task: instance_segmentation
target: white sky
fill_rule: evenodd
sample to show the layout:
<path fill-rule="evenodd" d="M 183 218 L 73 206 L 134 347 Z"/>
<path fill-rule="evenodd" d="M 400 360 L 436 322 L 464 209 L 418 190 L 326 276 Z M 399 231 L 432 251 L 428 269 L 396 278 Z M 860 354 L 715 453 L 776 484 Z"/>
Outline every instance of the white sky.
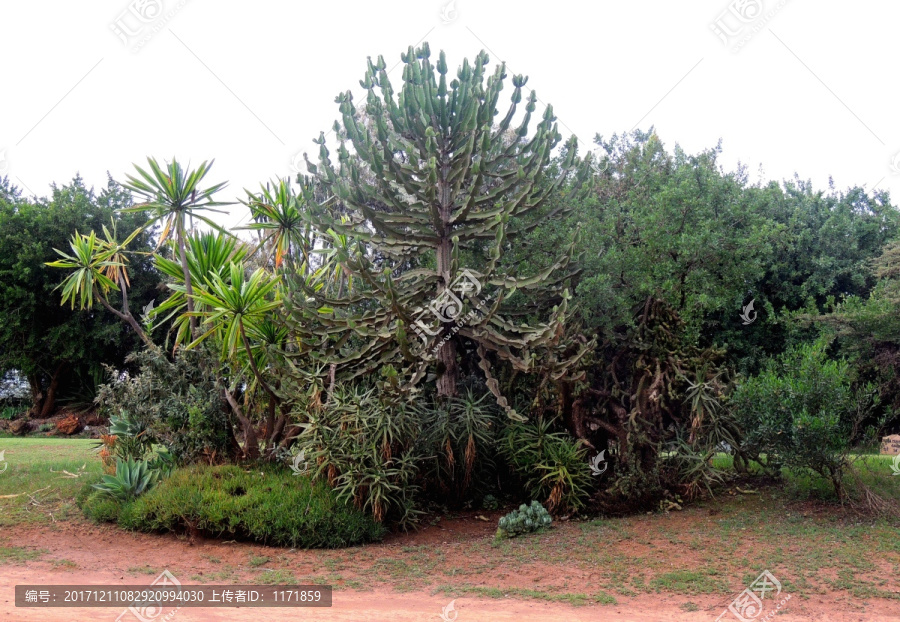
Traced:
<path fill-rule="evenodd" d="M 0 49 L 4 78 L 0 107 L 0 171 L 29 194 L 47 195 L 50 182 L 67 183 L 77 172 L 98 189 L 105 185 L 107 171 L 120 181 L 149 155 L 197 163 L 216 158 L 207 182 L 230 181 L 220 200 L 233 200 L 269 178 L 292 175 L 291 158 L 306 151 L 315 162 L 317 147 L 310 140 L 330 128 L 338 115 L 334 97 L 349 87 L 359 100 L 367 56 L 384 55 L 389 68 L 398 63 L 400 53 L 424 38 L 430 43 L 433 61 L 445 49 L 452 75 L 464 57 L 472 59 L 483 48 L 507 64 L 508 74 L 526 73 L 541 102 L 552 102 L 565 140 L 571 132 L 590 144 L 594 136 L 654 126 L 669 150 L 678 143 L 691 153 L 723 142 L 723 162 L 730 170 L 740 160 L 767 179 L 791 178 L 795 172 L 826 190 L 830 174 L 839 190 L 855 184 L 900 191 L 900 130 L 896 121 L 900 87 L 896 74 L 899 4 L 882 0 L 722 0 L 613 2 L 458 0 L 449 8 L 444 1 L 308 2 L 213 0 L 95 0 L 91 2 L 0 0 Z M 749 22 L 727 48 L 709 26 L 731 7 Z M 151 18 L 160 7 L 172 18 L 142 24 L 128 8 Z M 743 22 L 727 11 L 718 25 L 735 33 Z M 118 20 L 119 31 L 136 32 L 128 49 L 110 26 Z M 232 226 L 247 215 L 241 204 L 223 223 Z M 399 89 L 400 67 L 389 74 Z M 501 102 L 513 91 L 509 77 Z M 746 32 L 753 37 L 737 49 Z M 147 32 L 153 36 L 138 48 Z"/>

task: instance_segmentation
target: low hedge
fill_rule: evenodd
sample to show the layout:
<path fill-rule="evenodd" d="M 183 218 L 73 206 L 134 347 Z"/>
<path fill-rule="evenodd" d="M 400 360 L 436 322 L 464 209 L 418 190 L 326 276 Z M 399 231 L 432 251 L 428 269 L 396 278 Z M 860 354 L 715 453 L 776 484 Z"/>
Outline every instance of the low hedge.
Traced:
<path fill-rule="evenodd" d="M 374 519 L 356 508 L 339 501 L 331 488 L 321 482 L 312 484 L 308 478 L 279 467 L 258 467 L 249 471 L 237 466 L 194 466 L 177 470 L 150 490 L 132 502 L 119 502 L 87 486 L 78 497 L 78 504 L 87 517 L 97 522 L 116 522 L 123 528 L 146 532 L 183 532 L 298 548 L 338 548 L 379 540 L 386 531 Z"/>

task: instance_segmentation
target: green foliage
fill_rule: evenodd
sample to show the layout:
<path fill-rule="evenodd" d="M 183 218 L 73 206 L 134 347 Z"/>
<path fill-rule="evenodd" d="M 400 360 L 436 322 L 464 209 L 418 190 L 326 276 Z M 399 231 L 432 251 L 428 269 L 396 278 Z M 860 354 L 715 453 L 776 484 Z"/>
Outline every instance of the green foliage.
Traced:
<path fill-rule="evenodd" d="M 405 402 L 392 402 L 379 400 L 374 390 L 358 386 L 337 385 L 333 391 L 330 402 L 323 408 L 309 413 L 309 420 L 298 442 L 306 458 L 318 466 L 313 477 L 326 480 L 334 486 L 340 500 L 353 503 L 374 516 L 379 523 L 390 516 L 403 525 L 413 522 L 419 512 L 415 509 L 414 498 L 419 487 L 414 483 L 418 474 L 420 458 L 414 443 L 420 432 L 419 421 L 414 412 Z"/>
<path fill-rule="evenodd" d="M 96 490 L 93 486 L 87 483 L 76 501 L 78 506 L 88 519 L 96 523 L 108 523 L 117 521 L 123 506 L 124 502 L 118 498 L 101 491 Z"/>
<path fill-rule="evenodd" d="M 762 373 L 741 383 L 736 390 L 733 402 L 736 413 L 745 431 L 744 446 L 755 454 L 766 454 L 769 465 L 784 465 L 792 469 L 809 469 L 830 480 L 838 496 L 843 498 L 843 478 L 849 466 L 848 455 L 854 443 L 862 437 L 864 431 L 858 428 L 876 396 L 872 385 L 853 390 L 852 373 L 846 360 L 830 360 L 826 351 L 827 341 L 821 340 L 794 348 L 770 363 Z"/>
<path fill-rule="evenodd" d="M 511 424 L 506 431 L 500 450 L 515 473 L 522 480 L 529 495 L 546 500 L 547 505 L 554 513 L 583 508 L 593 486 L 592 477 L 587 458 L 587 449 L 581 442 L 565 432 L 552 432 L 553 420 L 541 419 L 531 422 L 519 422 Z"/>
<path fill-rule="evenodd" d="M 195 217 L 216 230 L 222 231 L 222 227 L 203 212 L 227 213 L 213 208 L 229 204 L 213 200 L 213 195 L 225 187 L 228 183 L 222 182 L 207 188 L 201 188 L 200 183 L 209 172 L 215 161 L 204 161 L 196 169 L 185 171 L 175 157 L 163 167 L 153 158 L 148 158 L 149 171 L 135 165 L 138 176 L 126 175 L 128 179 L 124 186 L 146 201 L 126 210 L 136 212 L 149 212 L 152 218 L 149 222 L 164 224 L 158 244 L 162 244 L 173 233 L 179 237 L 184 235 L 186 217 Z"/>
<path fill-rule="evenodd" d="M 109 420 L 109 434 L 116 436 L 115 448 L 117 456 L 124 460 L 141 460 L 151 451 L 154 440 L 153 436 L 146 422 L 131 417 L 127 410 L 122 410 L 120 416 L 110 415 Z"/>
<path fill-rule="evenodd" d="M 130 459 L 124 460 L 116 459 L 116 473 L 112 475 L 104 475 L 101 482 L 92 486 L 102 493 L 121 501 L 127 501 L 132 500 L 148 491 L 157 483 L 160 477 L 160 472 L 150 467 L 147 461 Z"/>
<path fill-rule="evenodd" d="M 157 442 L 165 446 L 179 463 L 227 458 L 230 454 L 231 425 L 226 414 L 221 388 L 217 386 L 214 373 L 217 368 L 215 360 L 205 351 L 199 349 L 192 351 L 181 351 L 172 361 L 160 352 L 151 350 L 135 353 L 128 359 L 138 367 L 136 372 L 122 379 L 112 370 L 109 383 L 100 387 L 97 399 L 101 412 L 117 422 L 123 417 L 127 417 L 128 429 L 134 432 L 135 441 L 125 441 L 140 446 L 134 451 L 148 452 L 148 443 Z"/>
<path fill-rule="evenodd" d="M 260 238 L 260 248 L 267 243 L 271 246 L 275 268 L 280 268 L 285 258 L 293 262 L 298 253 L 304 263 L 309 263 L 314 244 L 311 225 L 303 218 L 305 208 L 303 195 L 299 196 L 295 193 L 289 180 L 278 180 L 278 183 L 261 185 L 261 192 L 256 195 L 245 189 L 248 197 L 245 203 L 250 210 L 254 222 L 241 228 L 256 231 Z"/>
<path fill-rule="evenodd" d="M 247 540 L 269 545 L 303 548 L 338 548 L 379 540 L 385 532 L 383 528 L 363 512 L 345 503 L 324 483 L 313 483 L 306 477 L 297 477 L 284 467 L 268 466 L 247 471 L 235 466 L 208 467 L 199 465 L 189 468 L 179 469 L 120 514 L 119 522 L 122 527 L 143 531 L 189 531 L 216 537 Z"/>
<path fill-rule="evenodd" d="M 493 459 L 501 422 L 498 408 L 487 401 L 490 396 L 485 390 L 479 398 L 470 388 L 460 398 L 421 400 L 415 408 L 421 422 L 421 450 L 423 457 L 423 475 L 444 500 L 450 498 L 451 504 L 466 498 L 472 486 L 477 488 L 490 482 L 495 465 Z"/>
<path fill-rule="evenodd" d="M 489 495 L 485 495 L 482 501 L 482 508 L 486 510 L 493 511 L 499 509 L 500 505 L 498 499 L 492 495 L 488 494 Z"/>
<path fill-rule="evenodd" d="M 73 232 L 100 231 L 107 226 L 130 231 L 147 222 L 140 214 L 120 214 L 118 209 L 132 205 L 128 193 L 112 181 L 98 193 L 85 187 L 81 178 L 76 177 L 69 185 L 53 186 L 50 197 L 26 199 L 5 180 L 0 180 L 0 376 L 15 368 L 31 385 L 35 400 L 31 407 L 47 416 L 55 409 L 55 398 L 71 397 L 89 385 L 103 363 L 121 366 L 124 358 L 139 342 L 134 333 L 117 319 L 105 313 L 83 313 L 61 305 L 58 287 L 66 275 L 45 264 L 58 258 L 53 249 L 67 249 Z M 147 257 L 137 257 L 129 266 L 131 288 L 128 295 L 132 304 L 143 305 L 150 301 L 159 279 Z M 134 239 L 133 246 L 139 250 L 149 249 L 153 231 L 148 229 Z M 116 304 L 117 293 L 112 291 L 111 303 Z M 106 244 L 99 237 L 96 244 Z"/>
<path fill-rule="evenodd" d="M 278 284 L 279 279 L 268 274 L 262 269 L 255 270 L 249 277 L 245 277 L 243 264 L 231 262 L 228 267 L 229 279 L 227 283 L 217 272 L 210 273 L 206 288 L 201 288 L 199 282 L 195 300 L 203 305 L 203 310 L 195 313 L 203 319 L 205 332 L 188 345 L 188 349 L 195 347 L 213 334 L 218 334 L 221 346 L 223 360 L 233 357 L 238 348 L 250 349 L 250 344 L 246 334 L 248 330 L 258 329 L 259 323 L 270 312 L 282 305 L 278 299 L 272 300 L 270 295 Z"/>
<path fill-rule="evenodd" d="M 537 501 L 532 501 L 530 505 L 523 504 L 517 509 L 499 519 L 498 528 L 496 535 L 497 539 L 505 537 L 512 538 L 523 534 L 541 531 L 550 527 L 552 519 L 548 511 Z"/>

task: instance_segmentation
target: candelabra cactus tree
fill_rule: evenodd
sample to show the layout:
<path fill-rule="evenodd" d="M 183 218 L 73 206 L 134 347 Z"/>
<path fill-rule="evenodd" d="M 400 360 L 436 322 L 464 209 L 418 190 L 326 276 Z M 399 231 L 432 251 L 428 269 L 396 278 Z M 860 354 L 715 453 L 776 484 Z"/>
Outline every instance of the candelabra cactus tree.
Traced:
<path fill-rule="evenodd" d="M 434 361 L 438 395 L 456 396 L 461 357 L 477 355 L 489 387 L 512 417 L 519 417 L 502 398 L 489 359 L 506 361 L 520 371 L 533 371 L 539 363 L 551 362 L 555 374 L 563 373 L 585 350 L 561 342 L 569 297 L 567 286 L 575 273 L 572 260 L 575 242 L 536 274 L 522 275 L 502 262 L 503 253 L 530 224 L 529 216 L 552 218 L 566 208 L 549 206 L 548 196 L 581 168 L 574 136 L 567 142 L 560 162 L 552 162 L 552 152 L 562 138 L 549 105 L 529 138 L 529 127 L 536 108 L 536 93 L 530 94 L 518 121 L 527 77 L 514 75 L 509 108 L 501 118 L 497 109 L 507 73 L 503 62 L 488 76 L 489 57 L 483 50 L 472 63 L 465 59 L 453 80 L 443 51 L 432 65 L 428 43 L 403 55 L 402 89 L 397 94 L 387 76 L 385 59 L 370 60 L 361 86 L 368 92 L 363 106 L 357 107 L 349 90 L 336 97 L 342 118 L 333 126 L 340 145 L 335 164 L 321 134 L 318 161 L 307 166 L 331 200 L 318 202 L 310 195 L 309 219 L 323 233 L 344 235 L 356 241 L 355 252 L 346 254 L 342 266 L 359 277 L 360 287 L 337 300 L 308 289 L 293 310 L 294 317 L 325 306 L 334 313 L 316 315 L 323 336 L 343 335 L 332 359 L 342 371 L 358 376 L 386 364 L 405 363 L 413 386 L 424 378 Z"/>

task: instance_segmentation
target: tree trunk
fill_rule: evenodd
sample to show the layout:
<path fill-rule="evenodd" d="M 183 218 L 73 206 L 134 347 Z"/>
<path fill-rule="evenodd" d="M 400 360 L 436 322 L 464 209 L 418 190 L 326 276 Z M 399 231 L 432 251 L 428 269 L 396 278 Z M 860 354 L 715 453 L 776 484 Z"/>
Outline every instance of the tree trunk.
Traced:
<path fill-rule="evenodd" d="M 44 400 L 44 395 L 42 390 L 40 374 L 31 374 L 27 377 L 31 391 L 32 405 L 30 410 L 27 416 L 35 417 L 41 412 Z"/>
<path fill-rule="evenodd" d="M 258 438 L 251 422 L 243 413 L 238 403 L 227 389 L 223 389 L 226 398 L 234 413 L 241 425 L 244 436 L 244 458 L 248 460 L 257 460 L 259 457 L 259 447 Z"/>
<path fill-rule="evenodd" d="M 266 422 L 265 433 L 266 444 L 267 448 L 272 446 L 271 440 L 274 436 L 275 420 L 276 408 L 277 404 L 275 396 L 270 394 L 268 402 Z"/>
<path fill-rule="evenodd" d="M 451 284 L 451 224 L 452 200 L 450 194 L 450 185 L 447 180 L 450 173 L 449 158 L 445 155 L 442 159 L 441 178 L 439 182 L 440 202 L 439 209 L 441 220 L 440 240 L 436 250 L 437 270 L 440 277 L 438 289 L 438 300 L 442 298 L 443 293 Z M 456 397 L 459 372 L 457 357 L 456 336 L 452 335 L 439 349 L 437 358 L 438 364 L 437 392 L 440 397 Z M 443 338 L 452 329 L 452 323 L 445 323 L 441 320 L 442 326 L 441 337 Z"/>
<path fill-rule="evenodd" d="M 457 353 L 456 344 L 453 337 L 438 350 L 438 358 L 439 375 L 437 379 L 437 391 L 439 396 L 446 397 L 457 397 L 457 380 L 459 372 L 459 367 L 457 363 Z"/>
<path fill-rule="evenodd" d="M 56 408 L 55 400 L 60 380 L 65 363 L 60 363 L 56 368 L 51 378 L 51 381 L 44 401 L 41 408 L 40 413 L 36 416 L 39 418 L 46 418 L 52 415 Z"/>
<path fill-rule="evenodd" d="M 194 313 L 194 306 L 192 282 L 186 255 L 184 239 L 184 226 L 183 221 L 179 218 L 176 225 L 177 229 L 176 231 L 180 260 L 182 265 L 185 282 L 187 309 L 188 313 Z M 196 317 L 192 315 L 189 318 L 191 334 L 195 340 L 198 336 L 198 322 Z"/>

